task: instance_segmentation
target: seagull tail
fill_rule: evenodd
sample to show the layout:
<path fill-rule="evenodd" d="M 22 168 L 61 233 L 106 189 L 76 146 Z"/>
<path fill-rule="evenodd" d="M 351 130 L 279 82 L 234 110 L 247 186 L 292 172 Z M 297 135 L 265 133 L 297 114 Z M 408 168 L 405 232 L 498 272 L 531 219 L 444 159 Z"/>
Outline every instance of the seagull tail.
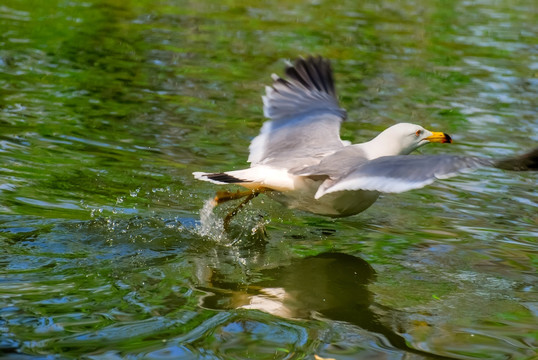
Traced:
<path fill-rule="evenodd" d="M 505 170 L 518 171 L 538 171 L 538 147 L 528 152 L 518 156 L 497 161 L 494 163 L 494 167 Z"/>
<path fill-rule="evenodd" d="M 197 179 L 220 185 L 231 184 L 236 184 L 249 189 L 256 189 L 265 188 L 280 191 L 286 191 L 294 189 L 295 176 L 288 174 L 287 169 L 273 168 L 269 166 L 262 165 L 245 169 L 230 171 L 219 173 L 214 173 L 194 172 L 193 175 Z"/>
<path fill-rule="evenodd" d="M 218 173 L 214 173 L 194 172 L 193 174 L 196 179 L 222 185 L 223 184 L 238 184 L 251 183 L 251 180 L 242 179 L 235 176 L 231 174 L 226 172 Z"/>

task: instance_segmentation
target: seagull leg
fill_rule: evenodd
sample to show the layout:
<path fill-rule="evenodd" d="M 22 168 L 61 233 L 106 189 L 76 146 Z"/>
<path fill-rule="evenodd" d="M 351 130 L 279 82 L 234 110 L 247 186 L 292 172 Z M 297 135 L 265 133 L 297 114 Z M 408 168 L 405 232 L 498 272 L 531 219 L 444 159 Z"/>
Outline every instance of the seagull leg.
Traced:
<path fill-rule="evenodd" d="M 225 231 L 228 231 L 230 222 L 235 215 L 251 200 L 256 197 L 261 193 L 266 191 L 267 189 L 263 188 L 254 189 L 254 190 L 239 192 L 238 190 L 236 193 L 226 192 L 217 193 L 217 195 L 214 200 L 218 204 L 227 201 L 241 198 L 242 196 L 246 198 L 223 219 L 223 224 Z"/>
<path fill-rule="evenodd" d="M 214 200 L 217 205 L 225 202 L 242 198 L 250 195 L 254 192 L 256 192 L 256 190 L 239 191 L 239 190 L 235 192 L 227 191 L 218 191 L 214 199 Z"/>

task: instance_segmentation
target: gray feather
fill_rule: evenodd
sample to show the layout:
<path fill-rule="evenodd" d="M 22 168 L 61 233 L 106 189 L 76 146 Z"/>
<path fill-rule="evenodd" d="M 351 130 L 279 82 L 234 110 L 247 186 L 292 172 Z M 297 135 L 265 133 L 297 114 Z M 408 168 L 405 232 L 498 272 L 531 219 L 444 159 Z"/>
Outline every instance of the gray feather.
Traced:
<path fill-rule="evenodd" d="M 305 176 L 326 176 L 332 179 L 337 179 L 349 173 L 350 169 L 354 169 L 368 161 L 362 149 L 354 145 L 343 147 L 343 148 L 325 157 L 317 164 L 310 166 L 301 166 L 290 169 L 290 173 L 294 175 Z"/>
<path fill-rule="evenodd" d="M 319 57 L 309 57 L 305 59 L 298 59 L 293 66 L 286 68 L 287 80 L 275 76 L 273 86 L 267 88 L 266 94 L 263 98 L 265 116 L 271 119 L 264 124 L 260 133 L 251 143 L 249 161 L 253 164 L 267 164 L 291 167 L 315 164 L 321 158 L 343 147 L 340 137 L 340 125 L 346 115 L 345 109 L 340 108 L 335 94 L 331 67 L 329 61 Z M 305 165 L 302 159 L 309 159 Z"/>
<path fill-rule="evenodd" d="M 449 155 L 416 156 L 410 155 L 380 157 L 370 161 L 362 162 L 355 166 L 345 175 L 337 179 L 333 179 L 322 184 L 316 194 L 316 198 L 332 192 L 350 190 L 367 190 L 391 193 L 397 193 L 423 187 L 438 179 L 448 178 L 463 172 L 494 165 L 493 161 L 486 158 Z"/>

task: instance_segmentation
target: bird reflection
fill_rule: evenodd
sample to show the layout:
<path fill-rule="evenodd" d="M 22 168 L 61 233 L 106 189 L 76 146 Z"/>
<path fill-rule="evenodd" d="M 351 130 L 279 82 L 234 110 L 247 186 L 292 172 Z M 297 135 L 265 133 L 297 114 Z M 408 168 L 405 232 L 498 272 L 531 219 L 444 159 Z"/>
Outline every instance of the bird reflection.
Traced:
<path fill-rule="evenodd" d="M 395 311 L 380 306 L 373 301 L 373 294 L 367 287 L 375 278 L 376 274 L 373 268 L 363 259 L 350 255 L 338 253 L 324 253 L 316 256 L 292 260 L 289 265 L 259 271 L 261 280 L 250 285 L 230 282 L 215 269 L 209 281 L 209 286 L 201 289 L 208 292 L 202 303 L 203 307 L 213 309 L 257 309 L 283 318 L 305 319 L 322 316 L 329 319 L 348 322 L 370 332 L 383 335 L 395 348 L 409 352 L 425 355 L 431 358 L 446 358 L 411 348 L 406 344 L 405 339 L 382 321 L 383 316 Z"/>

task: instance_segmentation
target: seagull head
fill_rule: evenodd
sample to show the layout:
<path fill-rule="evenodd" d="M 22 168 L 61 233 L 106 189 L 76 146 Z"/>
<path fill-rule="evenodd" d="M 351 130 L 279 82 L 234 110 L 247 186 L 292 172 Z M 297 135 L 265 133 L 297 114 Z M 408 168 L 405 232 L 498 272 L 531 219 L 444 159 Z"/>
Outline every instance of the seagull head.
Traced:
<path fill-rule="evenodd" d="M 426 144 L 431 142 L 444 143 L 451 143 L 452 141 L 451 137 L 447 134 L 443 132 L 437 132 L 428 130 L 419 125 L 407 123 L 401 123 L 394 125 L 384 131 L 389 133 L 391 138 L 401 147 L 400 155 L 406 155 Z"/>
<path fill-rule="evenodd" d="M 373 158 L 382 156 L 399 155 L 406 155 L 426 144 L 431 142 L 442 143 L 451 143 L 452 139 L 448 134 L 441 132 L 437 132 L 428 130 L 419 125 L 408 123 L 399 123 L 386 129 L 370 142 L 372 151 L 366 152 L 374 152 L 368 157 Z"/>

